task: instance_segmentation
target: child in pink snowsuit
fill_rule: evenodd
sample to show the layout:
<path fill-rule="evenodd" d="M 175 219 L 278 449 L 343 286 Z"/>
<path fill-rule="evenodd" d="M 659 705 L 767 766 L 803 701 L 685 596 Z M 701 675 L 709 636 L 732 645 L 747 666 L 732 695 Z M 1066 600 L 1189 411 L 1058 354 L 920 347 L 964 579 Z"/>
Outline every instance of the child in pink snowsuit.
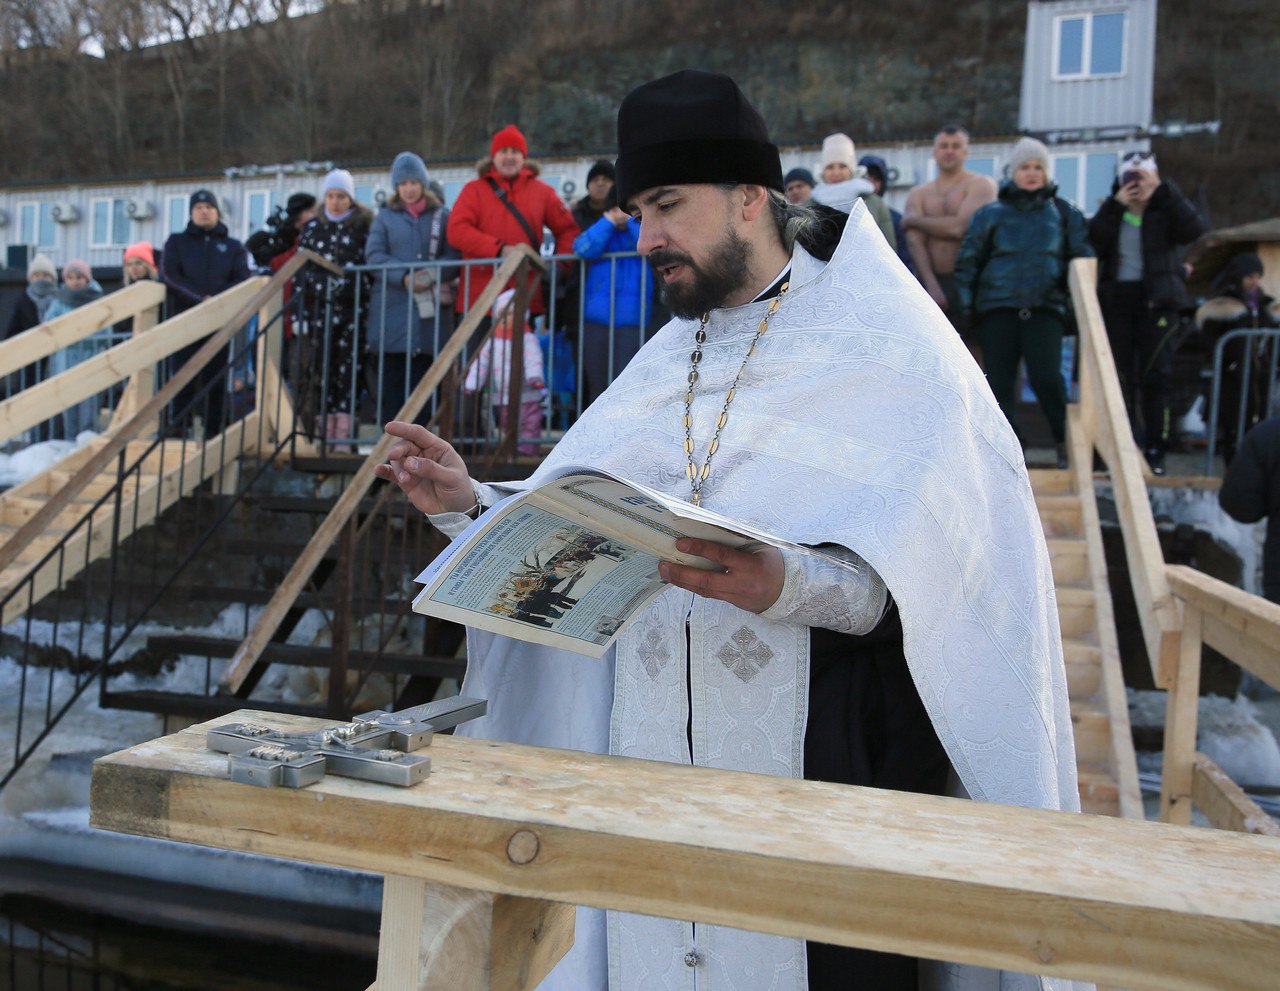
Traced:
<path fill-rule="evenodd" d="M 500 429 L 506 431 L 512 354 L 512 335 L 515 318 L 513 311 L 514 290 L 508 290 L 498 297 L 493 310 L 494 329 L 492 336 L 482 349 L 467 374 L 464 386 L 465 392 L 474 393 L 488 385 L 491 405 L 497 410 Z M 523 350 L 523 382 L 520 405 L 520 429 L 517 449 L 520 455 L 538 455 L 540 448 L 537 439 L 541 436 L 545 388 L 542 353 L 538 340 L 529 327 L 524 323 Z"/>

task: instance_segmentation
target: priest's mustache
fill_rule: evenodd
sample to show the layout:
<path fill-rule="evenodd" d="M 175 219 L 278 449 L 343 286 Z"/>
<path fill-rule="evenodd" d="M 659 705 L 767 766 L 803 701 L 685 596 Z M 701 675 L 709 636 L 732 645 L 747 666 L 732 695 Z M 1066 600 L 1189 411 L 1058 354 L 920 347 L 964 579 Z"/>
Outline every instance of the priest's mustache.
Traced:
<path fill-rule="evenodd" d="M 658 249 L 648 255 L 647 259 L 652 268 L 659 270 L 664 267 L 672 265 L 684 265 L 695 269 L 691 256 L 685 253 L 668 249 Z"/>

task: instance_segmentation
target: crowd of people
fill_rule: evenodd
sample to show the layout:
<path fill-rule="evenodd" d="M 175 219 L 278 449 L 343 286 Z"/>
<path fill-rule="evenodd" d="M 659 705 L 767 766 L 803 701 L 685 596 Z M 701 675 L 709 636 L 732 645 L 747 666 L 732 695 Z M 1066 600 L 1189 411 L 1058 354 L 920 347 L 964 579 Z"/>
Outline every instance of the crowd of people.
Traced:
<path fill-rule="evenodd" d="M 306 417 L 324 437 L 353 438 L 359 409 L 385 423 L 394 416 L 460 318 L 479 298 L 500 259 L 518 244 L 551 251 L 583 261 L 563 264 L 552 280 L 531 275 L 529 320 L 542 330 L 562 330 L 577 348 L 576 410 L 593 403 L 667 317 L 651 267 L 636 254 L 639 224 L 616 200 L 614 163 L 601 159 L 590 168 L 583 197 L 565 204 L 528 157 L 526 136 L 509 125 L 494 133 L 489 151 L 450 209 L 420 156 L 406 150 L 390 164 L 392 195 L 377 213 L 357 200 L 351 174 L 339 168 L 325 176 L 318 194 L 294 193 L 274 230 L 253 235 L 246 246 L 230 236 L 213 193 L 198 189 L 190 197 L 190 222 L 157 252 L 146 242 L 125 250 L 127 281 L 159 277 L 168 287 L 168 315 L 176 314 L 248 277 L 252 264 L 275 272 L 301 247 L 359 271 L 339 281 L 307 268 L 292 283 L 304 302 L 288 326 L 293 362 L 313 377 Z M 1065 414 L 1069 385 L 1063 374 L 1063 343 L 1076 329 L 1066 275 L 1071 259 L 1096 255 L 1099 261 L 1098 296 L 1135 434 L 1157 475 L 1175 438 L 1172 363 L 1192 311 L 1182 250 L 1206 231 L 1194 207 L 1147 151 L 1124 156 L 1110 196 L 1089 220 L 1057 192 L 1047 146 L 1028 136 L 1014 145 L 1002 183 L 966 168 L 970 135 L 959 125 L 948 125 L 933 137 L 934 178 L 911 189 L 901 213 L 883 198 L 891 173 L 883 157 L 857 154 L 854 140 L 842 132 L 825 136 L 814 169 L 794 168 L 784 176 L 785 198 L 829 218 L 846 218 L 860 202 L 894 252 L 941 309 L 981 368 L 1018 437 L 1020 369 L 1044 412 L 1060 463 L 1065 464 Z M 1219 446 L 1229 463 L 1239 434 L 1267 416 L 1270 351 L 1265 339 L 1231 343 L 1222 377 Z M 1249 253 L 1229 263 L 1214 284 L 1218 294 L 1195 313 L 1195 326 L 1215 338 L 1235 329 L 1277 327 L 1276 301 L 1260 293 L 1261 261 Z M 10 336 L 93 299 L 102 291 L 82 261 L 65 263 L 61 280 L 47 257 L 39 255 L 29 265 L 29 286 L 10 319 Z M 179 399 L 180 406 L 201 390 L 209 395 L 207 419 L 220 423 L 226 396 L 208 384 L 228 372 L 224 361 L 210 363 Z M 107 345 L 97 334 L 55 358 L 41 373 L 58 372 Z M 91 427 L 94 415 L 91 401 L 61 417 L 63 433 Z M 195 352 L 194 344 L 175 355 L 174 367 Z M 555 336 L 543 335 L 539 347 L 553 348 Z"/>

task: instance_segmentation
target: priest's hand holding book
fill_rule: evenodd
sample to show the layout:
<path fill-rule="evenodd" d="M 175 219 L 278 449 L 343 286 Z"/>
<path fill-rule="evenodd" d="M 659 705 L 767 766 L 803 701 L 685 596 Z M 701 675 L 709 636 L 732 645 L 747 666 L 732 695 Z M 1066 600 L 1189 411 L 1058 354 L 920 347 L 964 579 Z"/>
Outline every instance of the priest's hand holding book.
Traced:
<path fill-rule="evenodd" d="M 676 586 L 709 598 L 721 599 L 744 610 L 757 613 L 763 612 L 776 602 L 783 588 L 784 564 L 782 555 L 778 548 L 768 545 L 749 552 L 702 539 L 684 538 L 676 542 L 677 550 L 710 560 L 720 566 L 718 570 L 708 570 L 665 561 L 660 564 L 659 573 L 663 579 Z"/>

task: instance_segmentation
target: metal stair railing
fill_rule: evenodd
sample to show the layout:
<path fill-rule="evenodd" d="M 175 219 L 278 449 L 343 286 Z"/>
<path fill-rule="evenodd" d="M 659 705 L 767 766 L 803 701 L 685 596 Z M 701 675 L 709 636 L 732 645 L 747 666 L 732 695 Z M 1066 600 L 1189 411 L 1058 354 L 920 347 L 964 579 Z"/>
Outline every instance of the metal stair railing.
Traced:
<path fill-rule="evenodd" d="M 232 295 L 236 307 L 228 319 L 225 306 L 206 309 L 204 315 L 219 314 L 209 339 L 160 391 L 138 409 L 5 545 L 0 607 L 17 661 L 17 718 L 0 735 L 13 758 L 0 779 L 0 788 L 7 783 L 90 685 L 100 678 L 105 693 L 106 675 L 128 638 L 294 436 L 288 396 L 270 352 L 283 333 L 285 309 L 263 308 L 279 297 L 282 286 L 305 264 L 318 264 L 334 273 L 342 270 L 308 254 L 296 258 L 273 278 Z M 244 416 L 208 423 L 211 398 L 226 385 L 224 375 L 214 375 L 179 408 L 175 399 L 209 361 L 219 359 L 231 340 L 255 315 L 263 321 L 257 339 L 232 348 L 228 368 L 247 362 L 256 350 L 259 375 L 253 409 Z M 148 576 L 151 593 L 135 604 L 127 578 L 139 572 Z M 265 455 L 246 483 L 239 478 L 239 463 L 251 452 Z M 160 523 L 170 523 L 169 543 L 161 549 Z M 196 417 L 203 409 L 206 434 L 199 436 Z M 176 561 L 171 571 L 162 573 L 168 551 Z M 133 362 L 123 362 L 116 372 L 130 375 Z M 145 528 L 150 541 L 129 540 Z M 172 320 L 191 323 L 194 310 Z M 102 617 L 101 635 L 90 625 Z M 197 336 L 210 334 L 207 324 Z"/>
<path fill-rule="evenodd" d="M 410 609 L 413 576 L 444 543 L 396 491 L 384 486 L 369 505 L 375 466 L 384 461 L 394 439 L 385 434 L 367 455 L 242 642 L 218 682 L 222 694 L 244 698 L 262 675 L 264 652 L 326 555 L 336 546 L 335 609 L 330 622 L 333 652 L 329 675 L 329 712 L 336 716 L 349 712 L 355 697 L 384 657 L 393 638 L 403 632 Z M 545 264 L 533 250 L 523 247 L 505 258 L 399 410 L 398 419 L 415 422 L 433 399 L 436 405 L 430 428 L 455 441 L 478 470 L 486 474 L 499 464 L 512 462 L 518 444 L 519 416 L 510 416 L 505 429 L 493 431 L 478 396 L 461 394 L 468 361 L 474 361 L 489 339 L 480 332 L 500 291 L 514 279 L 517 289 L 516 312 L 523 312 L 529 297 L 528 272 Z M 507 399 L 509 410 L 518 410 L 522 383 L 523 339 L 514 333 Z M 357 671 L 350 667 L 354 639 L 364 660 Z M 448 656 L 426 657 L 425 666 L 443 668 Z M 402 705 L 405 700 L 397 680 L 392 687 Z M 453 648 L 459 640 L 445 636 L 441 642 Z M 376 547 L 381 567 L 371 567 Z"/>

